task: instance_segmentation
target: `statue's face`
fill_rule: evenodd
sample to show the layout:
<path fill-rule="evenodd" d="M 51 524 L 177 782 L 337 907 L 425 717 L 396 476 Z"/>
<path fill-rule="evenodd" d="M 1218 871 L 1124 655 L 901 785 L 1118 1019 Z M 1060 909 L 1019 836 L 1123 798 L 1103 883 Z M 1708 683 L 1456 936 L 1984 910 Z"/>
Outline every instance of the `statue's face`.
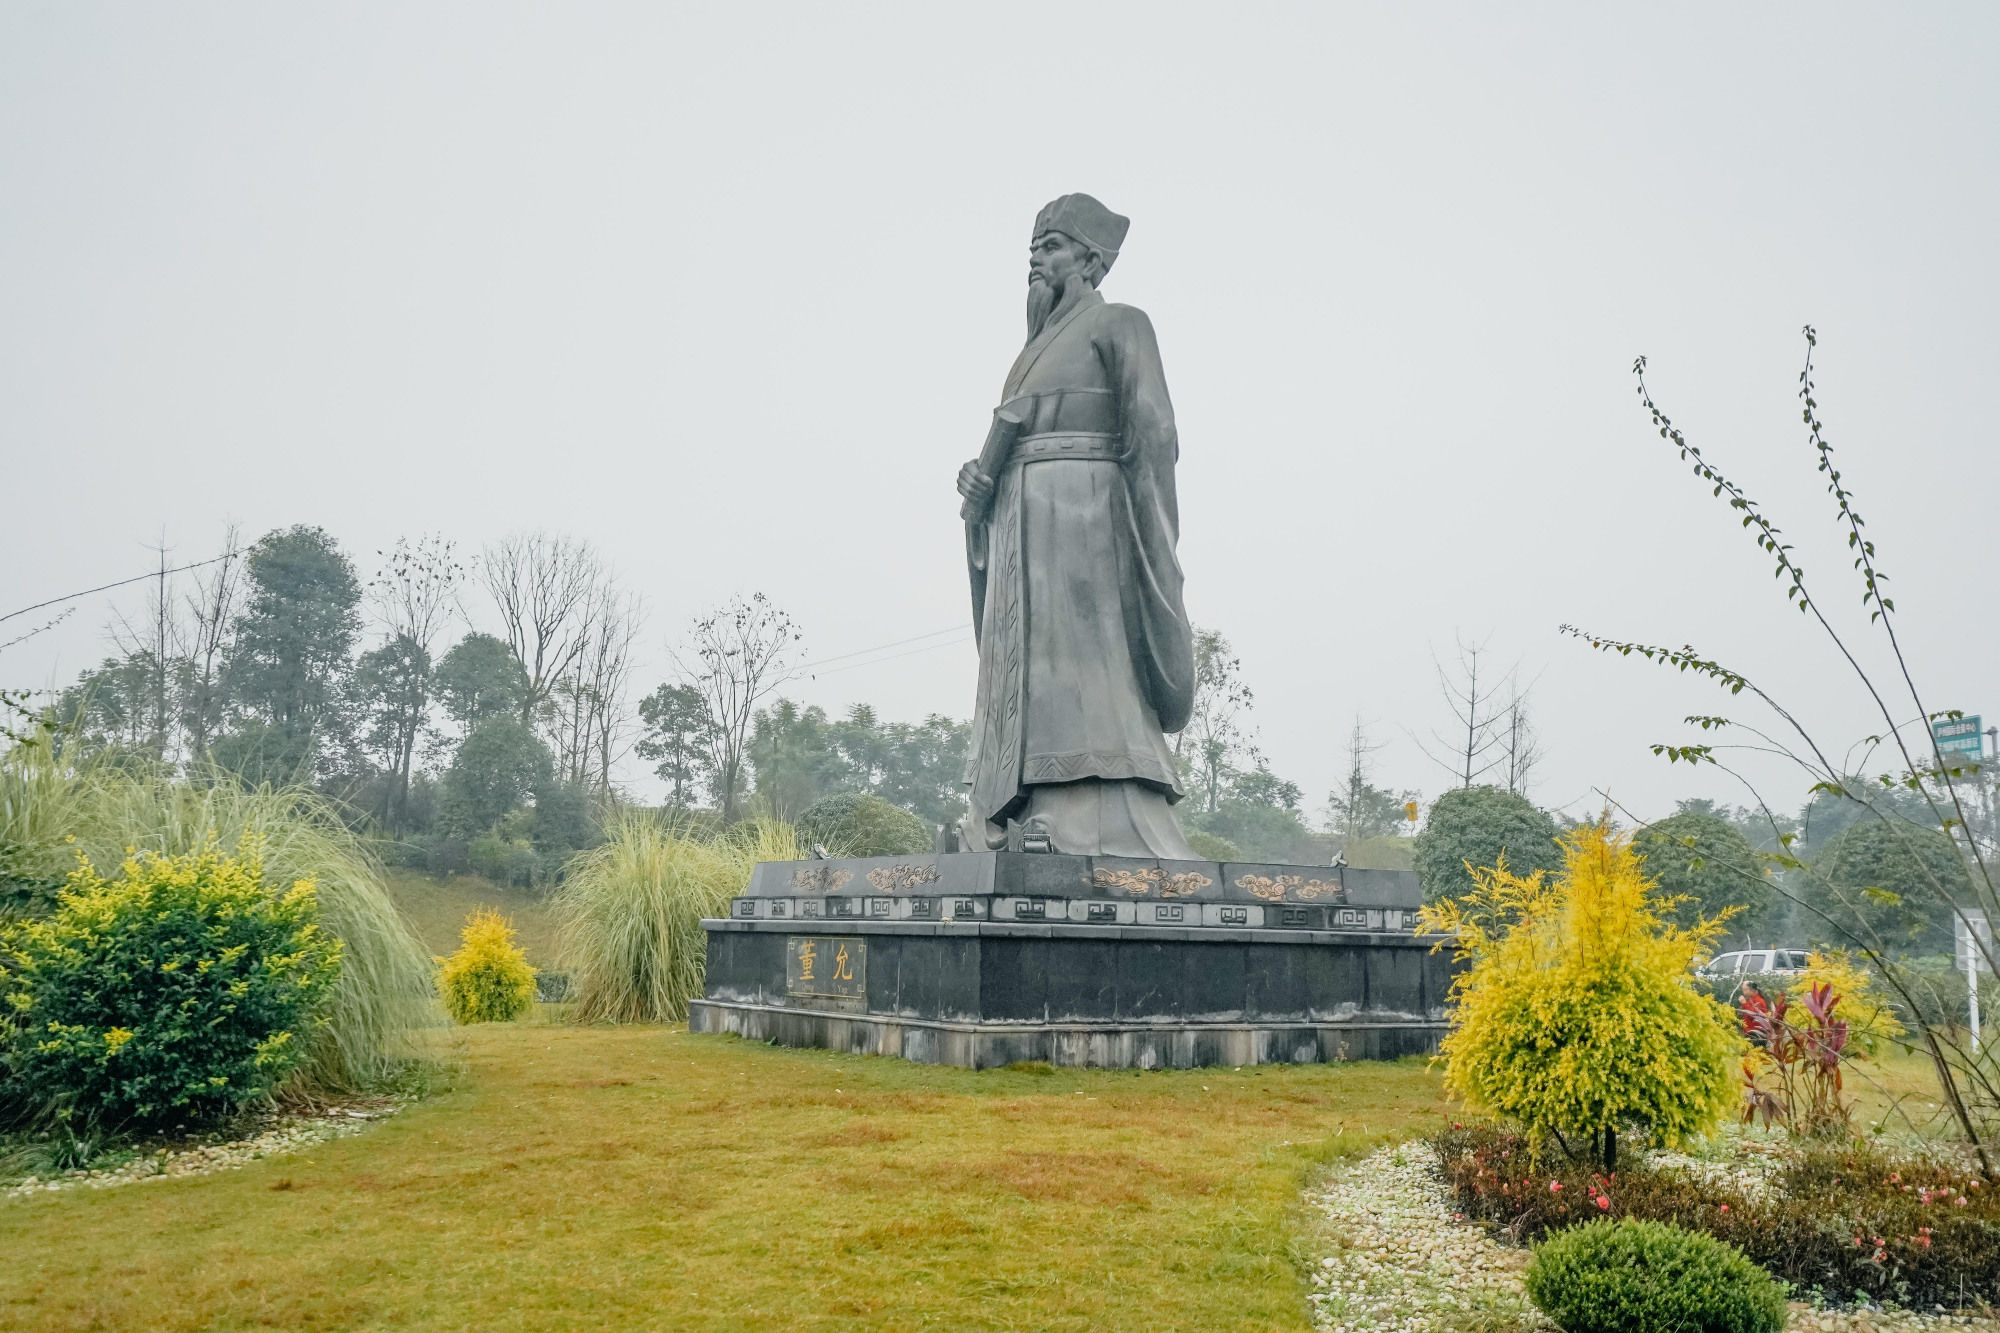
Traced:
<path fill-rule="evenodd" d="M 1051 231 L 1038 236 L 1031 244 L 1029 274 L 1029 282 L 1047 284 L 1052 290 L 1066 288 L 1073 277 L 1089 282 L 1095 251 L 1063 233 Z"/>

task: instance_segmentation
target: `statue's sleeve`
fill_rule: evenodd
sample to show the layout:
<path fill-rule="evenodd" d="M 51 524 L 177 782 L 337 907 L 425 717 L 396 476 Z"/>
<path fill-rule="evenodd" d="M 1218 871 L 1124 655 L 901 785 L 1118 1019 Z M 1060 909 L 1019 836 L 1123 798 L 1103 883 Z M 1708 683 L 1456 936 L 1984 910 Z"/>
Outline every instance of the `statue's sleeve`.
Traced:
<path fill-rule="evenodd" d="M 1096 345 L 1118 390 L 1123 451 L 1123 512 L 1117 516 L 1132 557 L 1124 570 L 1127 631 L 1133 657 L 1164 731 L 1177 732 L 1185 726 L 1192 708 L 1194 684 L 1193 636 L 1183 603 L 1183 579 L 1177 556 L 1178 516 L 1175 476 L 1179 442 L 1154 329 L 1144 312 L 1130 306 L 1108 306 Z"/>

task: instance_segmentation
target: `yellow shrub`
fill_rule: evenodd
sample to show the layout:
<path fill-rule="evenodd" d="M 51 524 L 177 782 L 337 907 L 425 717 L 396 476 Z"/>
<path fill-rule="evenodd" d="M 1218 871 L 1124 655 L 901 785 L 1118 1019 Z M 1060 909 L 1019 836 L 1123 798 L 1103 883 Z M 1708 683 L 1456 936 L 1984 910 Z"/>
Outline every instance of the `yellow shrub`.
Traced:
<path fill-rule="evenodd" d="M 482 910 L 471 915 L 462 931 L 462 946 L 450 958 L 442 960 L 437 983 L 452 1020 L 462 1024 L 512 1021 L 527 1012 L 534 999 L 536 970 L 529 965 L 523 952 L 514 943 L 514 932 L 509 922 L 494 910 Z"/>
<path fill-rule="evenodd" d="M 1655 890 L 1626 839 L 1600 826 L 1579 829 L 1561 839 L 1566 863 L 1559 877 L 1510 875 L 1503 866 L 1473 870 L 1475 892 L 1423 909 L 1425 929 L 1457 934 L 1459 955 L 1470 963 L 1454 984 L 1454 1027 L 1443 1043 L 1447 1086 L 1477 1110 L 1515 1120 L 1538 1136 L 1636 1128 L 1669 1145 L 1714 1127 L 1734 1102 L 1731 1062 L 1744 1045 L 1730 1011 L 1694 988 L 1690 966 L 1720 932 L 1720 920 L 1681 930 L 1660 918 Z"/>
<path fill-rule="evenodd" d="M 1874 1058 L 1884 1043 L 1894 1043 L 1907 1036 L 1907 1029 L 1874 989 L 1871 973 L 1853 961 L 1845 950 L 1826 950 L 1809 953 L 1807 970 L 1787 988 L 1795 998 L 1805 996 L 1814 985 L 1830 984 L 1839 1001 L 1833 1016 L 1848 1023 L 1848 1059 L 1857 1056 Z"/>

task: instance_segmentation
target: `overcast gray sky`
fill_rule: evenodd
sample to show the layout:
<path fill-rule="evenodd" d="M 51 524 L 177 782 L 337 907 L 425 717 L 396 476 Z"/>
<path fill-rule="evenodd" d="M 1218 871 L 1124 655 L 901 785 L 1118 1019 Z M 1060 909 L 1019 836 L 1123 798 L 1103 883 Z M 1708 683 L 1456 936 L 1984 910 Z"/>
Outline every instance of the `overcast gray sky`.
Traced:
<path fill-rule="evenodd" d="M 1355 714 L 1373 724 L 1381 782 L 1436 792 L 1448 783 L 1411 742 L 1446 722 L 1430 661 L 1460 633 L 1523 665 L 1548 753 L 1533 795 L 1580 812 L 1603 787 L 1643 815 L 1731 787 L 1648 755 L 1714 692 L 1560 638 L 1559 623 L 1704 648 L 1764 679 L 1841 742 L 1873 722 L 1731 518 L 1649 430 L 1631 389 L 1636 354 L 1675 418 L 1773 509 L 1832 603 L 1856 604 L 1793 398 L 1807 321 L 1819 328 L 1821 408 L 1882 552 L 1932 706 L 1996 713 L 1992 408 L 2000 212 L 2000 11 L 1991 6 L 1216 5 L 102 4 L 6 2 L 0 18 L 0 611 L 144 570 L 160 532 L 184 559 L 212 553 L 226 526 L 325 525 L 367 570 L 395 536 L 437 529 L 469 547 L 533 526 L 590 538 L 649 603 L 647 685 L 690 615 L 734 592 L 765 591 L 800 619 L 821 658 L 968 622 L 953 472 L 976 449 L 1020 332 L 1027 231 L 1048 197 L 1084 189 L 1134 220 L 1106 294 L 1153 315 L 1180 419 L 1182 552 L 1190 614 L 1234 640 L 1272 763 L 1321 806 Z M 975 663 L 968 640 L 940 634 L 944 646 L 820 675 L 790 692 L 833 709 L 865 699 L 890 718 L 969 714 Z M 6 684 L 62 684 L 96 659 L 115 599 L 93 598 L 56 630 L 0 654 Z"/>

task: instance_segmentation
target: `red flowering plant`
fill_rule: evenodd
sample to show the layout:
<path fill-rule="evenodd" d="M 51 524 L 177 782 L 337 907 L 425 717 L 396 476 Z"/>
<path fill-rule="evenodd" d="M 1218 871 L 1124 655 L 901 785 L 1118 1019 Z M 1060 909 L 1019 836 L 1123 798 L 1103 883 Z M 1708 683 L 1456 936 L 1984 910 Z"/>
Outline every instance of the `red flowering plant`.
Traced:
<path fill-rule="evenodd" d="M 1781 1124 L 1793 1133 L 1810 1137 L 1837 1137 L 1849 1133 L 1849 1107 L 1842 1094 L 1842 1065 L 1849 1048 L 1849 1023 L 1833 1015 L 1840 1001 L 1830 984 L 1815 984 L 1796 1003 L 1784 992 L 1771 999 L 1751 988 L 1739 1000 L 1743 1028 L 1752 1045 L 1742 1064 L 1743 1120 L 1746 1125 L 1761 1117 L 1766 1125 Z"/>

